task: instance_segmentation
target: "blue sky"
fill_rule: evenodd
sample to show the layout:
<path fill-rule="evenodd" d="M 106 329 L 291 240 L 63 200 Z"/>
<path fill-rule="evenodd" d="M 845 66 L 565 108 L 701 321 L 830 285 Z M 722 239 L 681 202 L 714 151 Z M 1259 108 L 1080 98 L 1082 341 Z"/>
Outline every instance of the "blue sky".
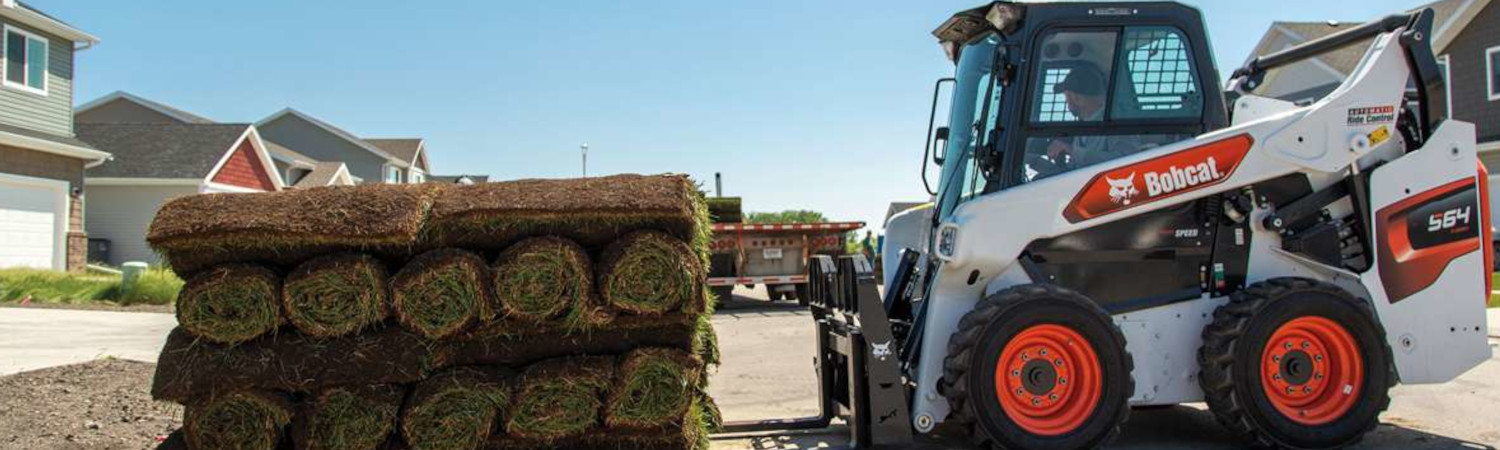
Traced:
<path fill-rule="evenodd" d="M 590 143 L 590 174 L 684 172 L 711 184 L 715 171 L 724 174 L 726 195 L 743 195 L 746 210 L 815 209 L 837 220 L 881 221 L 889 201 L 925 199 L 918 169 L 933 81 L 953 71 L 929 32 L 953 12 L 983 3 L 975 0 L 833 2 L 796 0 L 716 1 L 523 1 L 263 0 L 252 2 L 185 0 L 30 0 L 30 4 L 99 36 L 104 42 L 77 57 L 77 104 L 121 89 L 224 122 L 253 122 L 289 105 L 366 137 L 425 137 L 435 172 L 489 174 L 499 179 L 578 176 L 580 143 Z M 1359 1 L 1260 0 L 1193 2 L 1205 12 L 1221 72 L 1239 65 L 1273 20 L 1361 21 L 1415 6 L 1421 1 Z"/>

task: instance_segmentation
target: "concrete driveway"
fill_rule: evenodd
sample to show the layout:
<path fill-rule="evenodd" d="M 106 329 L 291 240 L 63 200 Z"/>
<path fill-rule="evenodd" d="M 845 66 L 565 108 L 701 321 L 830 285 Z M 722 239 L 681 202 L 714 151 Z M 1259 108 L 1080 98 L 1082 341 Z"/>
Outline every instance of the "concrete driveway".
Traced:
<path fill-rule="evenodd" d="M 106 357 L 155 362 L 169 332 L 176 324 L 174 315 L 153 313 L 0 307 L 0 376 L 55 366 L 78 363 Z"/>
<path fill-rule="evenodd" d="M 714 317 L 724 361 L 711 380 L 710 390 L 728 421 L 800 417 L 817 414 L 815 379 L 812 369 L 814 352 L 811 321 L 803 310 L 783 303 L 769 305 L 761 292 L 740 290 L 735 300 Z M 1392 404 L 1379 427 L 1356 448 L 1402 450 L 1449 449 L 1492 449 L 1500 445 L 1500 355 L 1451 383 L 1425 386 L 1399 386 L 1392 391 Z M 1120 439 L 1111 448 L 1148 450 L 1163 449 L 1239 449 L 1245 446 L 1218 425 L 1202 403 L 1132 412 Z M 844 428 L 807 433 L 778 433 L 716 436 L 714 448 L 722 450 L 809 449 L 847 444 Z M 1500 309 L 1489 310 L 1491 345 L 1500 354 Z M 932 449 L 969 449 L 962 439 L 926 441 Z"/>

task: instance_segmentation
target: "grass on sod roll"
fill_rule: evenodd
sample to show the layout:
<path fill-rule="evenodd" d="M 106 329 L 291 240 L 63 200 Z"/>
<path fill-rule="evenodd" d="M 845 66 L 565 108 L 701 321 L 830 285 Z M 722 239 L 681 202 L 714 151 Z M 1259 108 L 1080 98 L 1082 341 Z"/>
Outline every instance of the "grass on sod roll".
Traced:
<path fill-rule="evenodd" d="M 658 348 L 646 348 L 635 350 L 625 355 L 619 368 L 619 380 L 609 395 L 605 416 L 605 426 L 612 428 L 651 428 L 664 426 L 681 419 L 688 410 L 693 396 L 697 394 L 696 385 L 701 381 L 702 363 L 686 353 L 678 350 Z"/>
<path fill-rule="evenodd" d="M 646 230 L 634 232 L 614 242 L 604 251 L 598 273 L 601 296 L 610 305 L 621 310 L 642 315 L 656 315 L 681 310 L 691 313 L 703 311 L 702 265 L 692 250 L 683 242 L 664 233 Z"/>
<path fill-rule="evenodd" d="M 507 419 L 505 429 L 509 435 L 525 439 L 549 441 L 573 437 L 599 426 L 601 422 L 601 412 L 606 392 L 614 382 L 615 357 L 584 356 L 549 360 L 530 365 L 523 374 L 513 408 Z"/>
<path fill-rule="evenodd" d="M 377 385 L 373 386 L 340 387 L 323 390 L 304 403 L 304 411 L 307 429 L 296 432 L 299 450 L 375 450 L 383 444 L 394 429 L 398 412 L 405 393 L 404 389 L 394 385 Z"/>
<path fill-rule="evenodd" d="M 310 335 L 322 337 L 334 337 L 350 334 L 383 321 L 389 314 L 389 292 L 387 286 L 388 272 L 382 263 L 366 254 L 346 253 L 315 258 L 298 266 L 286 279 L 283 292 L 284 307 L 289 320 L 298 330 Z"/>
<path fill-rule="evenodd" d="M 508 409 L 510 401 L 508 383 L 512 375 L 499 369 L 456 368 L 435 375 L 417 385 L 402 414 L 402 433 L 406 443 L 414 450 L 470 450 L 478 448 L 489 438 L 504 410 Z"/>
<path fill-rule="evenodd" d="M 565 313 L 585 314 L 583 310 L 592 295 L 592 264 L 585 250 L 573 241 L 555 237 L 539 237 L 527 239 L 507 249 L 498 256 L 494 269 L 493 288 L 500 308 L 507 316 L 538 321 L 553 319 Z"/>
<path fill-rule="evenodd" d="M 181 326 L 196 336 L 218 343 L 233 344 L 247 341 L 272 331 L 281 324 L 280 308 L 281 280 L 274 272 L 259 266 L 233 264 L 213 268 L 189 279 L 180 294 L 177 306 L 177 318 Z"/>
<path fill-rule="evenodd" d="M 487 265 L 477 254 L 457 249 L 439 249 L 424 253 L 414 258 L 393 277 L 390 284 L 395 314 L 403 326 L 430 339 L 441 339 L 461 332 L 477 321 L 492 318 L 492 299 L 487 286 L 489 282 Z"/>
<path fill-rule="evenodd" d="M 292 419 L 292 404 L 285 395 L 267 391 L 239 391 L 209 398 L 198 403 L 188 403 L 184 413 L 184 431 L 190 448 L 202 450 L 243 450 L 276 448 L 286 426 Z"/>

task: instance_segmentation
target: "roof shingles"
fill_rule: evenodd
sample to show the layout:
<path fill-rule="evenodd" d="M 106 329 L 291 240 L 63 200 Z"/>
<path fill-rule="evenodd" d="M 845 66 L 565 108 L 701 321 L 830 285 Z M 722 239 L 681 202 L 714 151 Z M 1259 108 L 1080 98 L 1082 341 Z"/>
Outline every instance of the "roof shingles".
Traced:
<path fill-rule="evenodd" d="M 79 139 L 96 148 L 114 154 L 114 159 L 108 163 L 87 170 L 87 177 L 118 178 L 194 179 L 206 178 L 216 165 L 249 128 L 250 124 L 77 124 L 76 131 Z"/>

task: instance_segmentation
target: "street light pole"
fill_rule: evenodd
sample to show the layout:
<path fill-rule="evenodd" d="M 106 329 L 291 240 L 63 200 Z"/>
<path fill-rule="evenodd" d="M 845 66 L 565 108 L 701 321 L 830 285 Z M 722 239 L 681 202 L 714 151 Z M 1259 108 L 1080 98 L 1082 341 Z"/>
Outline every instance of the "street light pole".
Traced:
<path fill-rule="evenodd" d="M 580 145 L 581 152 L 582 156 L 582 173 L 584 178 L 587 178 L 587 156 L 589 148 L 589 145 L 586 143 Z"/>

